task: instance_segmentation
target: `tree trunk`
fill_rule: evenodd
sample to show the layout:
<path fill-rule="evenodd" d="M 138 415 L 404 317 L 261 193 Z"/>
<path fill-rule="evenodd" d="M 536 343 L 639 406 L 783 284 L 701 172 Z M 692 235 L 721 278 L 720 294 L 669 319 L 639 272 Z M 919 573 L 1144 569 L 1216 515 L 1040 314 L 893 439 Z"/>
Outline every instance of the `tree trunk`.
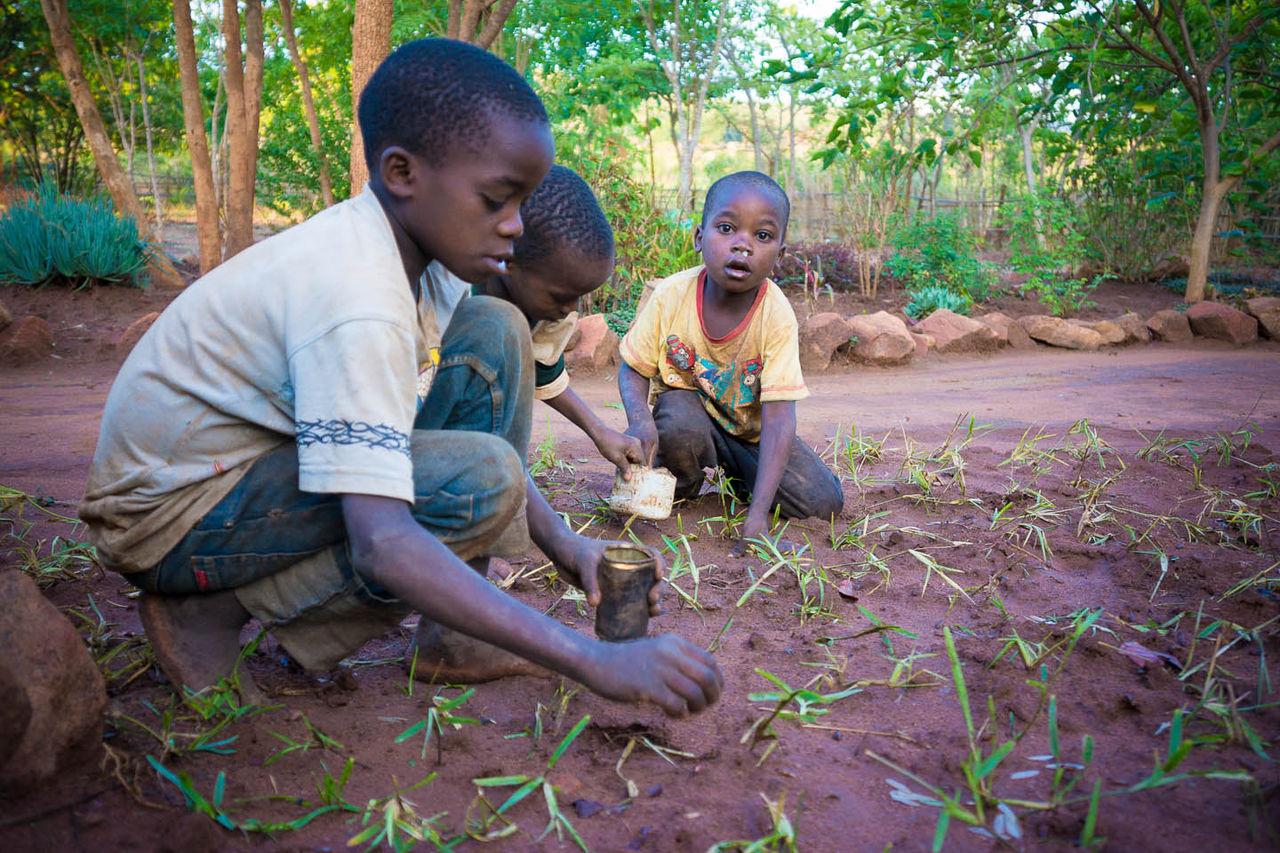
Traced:
<path fill-rule="evenodd" d="M 247 0 L 245 18 L 246 51 L 242 54 L 240 19 L 237 0 L 223 0 L 223 27 L 227 98 L 227 131 L 229 178 L 225 207 L 226 213 L 226 257 L 232 257 L 253 243 L 253 214 L 257 151 L 257 134 L 262 74 L 262 29 L 260 0 Z M 253 43 L 256 36 L 256 50 Z"/>
<path fill-rule="evenodd" d="M 1037 191 L 1034 158 L 1032 143 L 1032 136 L 1034 129 L 1034 122 L 1022 124 L 1017 127 L 1021 147 L 1024 174 L 1029 194 L 1034 195 Z"/>
<path fill-rule="evenodd" d="M 447 37 L 460 40 L 488 50 L 499 35 L 517 0 L 449 0 L 446 33 Z"/>
<path fill-rule="evenodd" d="M 82 64 L 74 43 L 66 0 L 41 0 L 42 10 L 50 29 L 51 41 L 68 86 L 70 94 L 86 138 L 90 145 L 98 171 L 112 198 L 117 214 L 129 217 L 137 224 L 143 220 L 135 192 L 112 147 L 100 114 L 84 75 Z M 182 279 L 173 266 L 161 253 L 155 252 L 147 268 L 153 282 L 161 286 L 182 286 Z"/>
<path fill-rule="evenodd" d="M 39 0 L 50 31 L 51 40 L 87 141 L 91 149 L 98 172 L 112 199 L 118 215 L 131 217 L 138 223 L 142 218 L 136 195 L 112 147 L 99 111 L 88 85 L 72 34 L 70 20 L 66 0 Z"/>
<path fill-rule="evenodd" d="M 356 0 L 352 33 L 352 63 L 351 68 L 353 116 L 350 152 L 350 194 L 354 196 L 360 193 L 369 176 L 365 160 L 364 146 L 358 123 L 358 108 L 359 98 L 369 78 L 390 51 L 391 28 L 393 16 L 393 0 Z M 454 13 L 451 6 L 450 17 Z"/>
<path fill-rule="evenodd" d="M 139 88 L 146 142 L 149 175 L 153 196 L 156 222 L 155 239 L 162 242 L 164 229 L 162 201 L 157 177 L 154 151 L 153 130 L 150 118 L 144 59 L 143 54 L 150 39 L 149 35 L 142 49 L 135 54 L 139 83 Z"/>
<path fill-rule="evenodd" d="M 306 63 L 299 50 L 292 14 L 292 0 L 280 0 L 283 28 L 287 47 L 299 78 L 304 111 L 310 134 L 312 149 L 317 161 L 318 173 L 322 202 L 326 208 L 334 203 L 332 187 L 328 164 L 325 154 Z"/>
<path fill-rule="evenodd" d="M 201 274 L 207 273 L 221 262 L 221 244 L 216 193 L 205 126 L 189 0 L 174 0 L 175 37 L 180 75 L 186 140 L 191 159 L 196 203 L 197 237 L 200 268 Z"/>

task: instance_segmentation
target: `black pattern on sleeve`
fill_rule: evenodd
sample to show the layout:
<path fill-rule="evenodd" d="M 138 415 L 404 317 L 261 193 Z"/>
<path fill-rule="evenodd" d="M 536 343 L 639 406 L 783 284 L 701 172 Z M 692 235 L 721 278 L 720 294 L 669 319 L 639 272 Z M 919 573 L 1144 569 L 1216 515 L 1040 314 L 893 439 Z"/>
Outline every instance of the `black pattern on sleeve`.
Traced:
<path fill-rule="evenodd" d="M 359 421 L 354 422 L 338 419 L 295 422 L 296 442 L 299 448 L 317 445 L 360 445 L 388 450 L 401 453 L 407 457 L 411 456 L 409 435 L 387 424 L 375 425 Z"/>

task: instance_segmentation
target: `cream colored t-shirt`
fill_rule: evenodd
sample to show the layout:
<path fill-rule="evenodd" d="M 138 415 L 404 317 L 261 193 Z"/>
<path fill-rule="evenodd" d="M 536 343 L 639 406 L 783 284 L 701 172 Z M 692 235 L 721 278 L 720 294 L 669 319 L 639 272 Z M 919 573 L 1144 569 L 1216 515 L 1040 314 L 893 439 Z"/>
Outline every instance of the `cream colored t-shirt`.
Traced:
<path fill-rule="evenodd" d="M 422 278 L 422 299 L 431 301 L 441 330 L 446 329 L 459 302 L 471 294 L 471 285 L 459 278 L 436 260 L 427 266 Z M 538 364 L 549 367 L 555 365 L 561 358 L 576 328 L 578 316 L 576 311 L 557 321 L 537 321 L 531 328 L 532 355 Z M 567 369 L 563 369 L 547 384 L 535 386 L 535 399 L 545 400 L 557 397 L 569 387 L 570 379 Z"/>
<path fill-rule="evenodd" d="M 720 339 L 709 336 L 702 321 L 702 266 L 676 274 L 657 283 L 652 294 L 621 343 L 620 356 L 636 371 L 651 380 L 657 393 L 677 388 L 699 392 L 705 409 L 727 432 L 747 441 L 759 441 L 763 402 L 800 400 L 808 395 L 798 360 L 798 323 L 790 304 L 777 284 L 767 280 L 760 288 L 755 302 L 739 326 Z"/>
<path fill-rule="evenodd" d="M 416 305 L 391 228 L 377 199 L 367 186 L 362 194 L 243 251 L 191 285 L 161 315 L 124 362 L 108 397 L 80 517 L 89 525 L 90 537 L 107 566 L 124 572 L 150 569 L 236 484 L 256 459 L 284 442 L 297 441 L 300 489 L 307 492 L 369 494 L 413 501 L 410 437 L 417 406 L 414 390 L 428 387 L 438 361 L 440 330 L 427 299 Z"/>

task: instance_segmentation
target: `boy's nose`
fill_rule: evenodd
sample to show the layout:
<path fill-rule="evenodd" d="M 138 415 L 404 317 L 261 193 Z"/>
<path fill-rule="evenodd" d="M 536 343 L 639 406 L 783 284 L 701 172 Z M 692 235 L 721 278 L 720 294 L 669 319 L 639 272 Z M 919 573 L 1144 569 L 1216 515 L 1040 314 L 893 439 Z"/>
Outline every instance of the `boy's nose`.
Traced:
<path fill-rule="evenodd" d="M 518 207 L 512 215 L 500 221 L 498 225 L 498 231 L 499 235 L 507 238 L 514 239 L 520 236 L 523 232 L 523 224 Z"/>

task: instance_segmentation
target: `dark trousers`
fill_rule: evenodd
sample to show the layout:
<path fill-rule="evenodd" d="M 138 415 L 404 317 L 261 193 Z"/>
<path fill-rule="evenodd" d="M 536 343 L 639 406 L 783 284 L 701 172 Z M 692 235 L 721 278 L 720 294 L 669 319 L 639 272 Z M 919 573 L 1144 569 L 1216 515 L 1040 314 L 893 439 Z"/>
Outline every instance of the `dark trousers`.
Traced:
<path fill-rule="evenodd" d="M 745 441 L 728 433 L 707 413 L 697 392 L 686 390 L 668 390 L 658 395 L 653 414 L 659 437 L 657 462 L 677 477 L 676 497 L 688 499 L 697 496 L 705 479 L 704 468 L 722 467 L 730 479 L 738 496 L 748 496 L 755 482 L 759 463 L 759 444 Z M 815 517 L 828 519 L 842 510 L 843 496 L 840 481 L 813 450 L 797 437 L 793 437 L 786 466 L 770 509 L 778 509 L 783 517 L 794 518 Z"/>

